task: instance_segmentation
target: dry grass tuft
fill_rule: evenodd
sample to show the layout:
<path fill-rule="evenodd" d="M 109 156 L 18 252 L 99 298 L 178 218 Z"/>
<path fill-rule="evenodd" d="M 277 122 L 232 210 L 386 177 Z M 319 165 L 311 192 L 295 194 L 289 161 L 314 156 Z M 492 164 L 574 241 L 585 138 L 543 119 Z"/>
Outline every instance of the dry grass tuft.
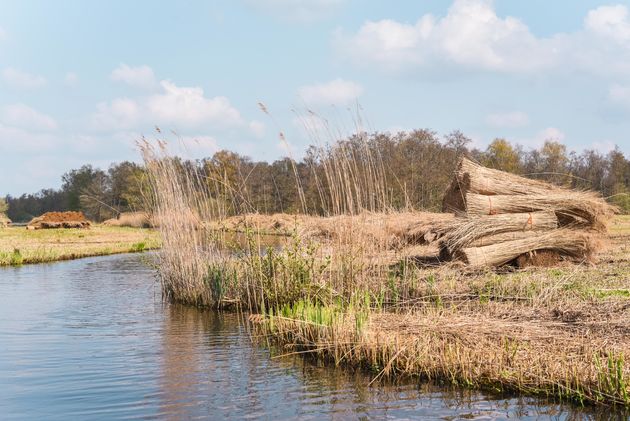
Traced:
<path fill-rule="evenodd" d="M 139 211 L 140 212 L 124 212 L 119 214 L 117 218 L 108 219 L 101 224 L 106 226 L 121 227 L 144 228 L 150 228 L 154 226 L 148 213 Z"/>

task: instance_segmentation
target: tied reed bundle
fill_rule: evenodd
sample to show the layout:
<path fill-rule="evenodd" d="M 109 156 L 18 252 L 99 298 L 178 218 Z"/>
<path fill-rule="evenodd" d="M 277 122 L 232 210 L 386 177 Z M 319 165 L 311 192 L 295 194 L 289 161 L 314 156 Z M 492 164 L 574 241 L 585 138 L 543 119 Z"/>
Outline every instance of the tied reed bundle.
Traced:
<path fill-rule="evenodd" d="M 563 255 L 579 260 L 586 261 L 590 260 L 592 252 L 595 248 L 593 236 L 583 232 L 569 229 L 559 229 L 543 233 L 537 233 L 531 237 L 479 247 L 470 247 L 461 249 L 456 252 L 456 257 L 472 267 L 493 266 L 503 265 L 515 259 L 521 255 L 538 250 L 547 250 L 556 251 Z"/>
<path fill-rule="evenodd" d="M 467 212 L 467 193 L 475 193 L 483 195 L 519 195 L 542 194 L 562 189 L 547 183 L 484 167 L 464 157 L 460 161 L 455 172 L 455 176 L 445 194 L 442 207 L 443 212 Z"/>
<path fill-rule="evenodd" d="M 485 237 L 508 232 L 551 230 L 556 229 L 558 225 L 558 220 L 554 212 L 549 211 L 545 212 L 520 213 L 466 217 L 457 219 L 452 223 L 450 231 L 445 234 L 441 241 L 451 254 L 455 256 L 455 251 L 469 246 L 475 241 Z"/>
<path fill-rule="evenodd" d="M 482 237 L 474 241 L 470 245 L 470 247 L 481 247 L 504 242 L 532 238 L 537 236 L 544 231 L 537 230 L 539 231 L 526 230 L 528 231 L 515 231 L 503 233 Z"/>
<path fill-rule="evenodd" d="M 519 195 L 542 194 L 559 190 L 560 188 L 538 180 L 534 180 L 502 171 L 497 170 L 484 167 L 464 157 L 460 162 L 457 169 L 456 177 L 459 182 L 460 188 L 465 192 L 471 192 L 486 195 Z"/>
<path fill-rule="evenodd" d="M 500 195 L 488 196 L 472 193 L 466 193 L 467 213 L 471 215 L 482 215 L 505 214 L 519 212 L 555 211 L 558 216 L 562 225 L 576 224 L 589 227 L 605 233 L 607 224 L 614 213 L 614 207 L 605 202 L 599 195 L 593 192 L 587 192 L 558 190 L 549 193 L 523 196 L 515 195 Z"/>

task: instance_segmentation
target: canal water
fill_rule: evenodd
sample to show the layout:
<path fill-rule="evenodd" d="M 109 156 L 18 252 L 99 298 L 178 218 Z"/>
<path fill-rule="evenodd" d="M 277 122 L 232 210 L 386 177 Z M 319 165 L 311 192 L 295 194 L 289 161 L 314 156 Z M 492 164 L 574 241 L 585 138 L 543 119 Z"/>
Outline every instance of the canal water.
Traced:
<path fill-rule="evenodd" d="M 146 264 L 151 255 L 118 255 L 49 264 L 0 269 L 0 420 L 185 419 L 239 420 L 244 419 L 540 419 L 625 419 L 625 415 L 606 410 L 595 412 L 566 405 L 544 403 L 532 398 L 493 396 L 467 390 L 456 390 L 411 382 L 367 387 L 371 379 L 368 375 L 316 365 L 298 356 L 276 357 L 267 349 L 252 342 L 246 326 L 237 315 L 216 313 L 163 303 L 153 270 Z"/>

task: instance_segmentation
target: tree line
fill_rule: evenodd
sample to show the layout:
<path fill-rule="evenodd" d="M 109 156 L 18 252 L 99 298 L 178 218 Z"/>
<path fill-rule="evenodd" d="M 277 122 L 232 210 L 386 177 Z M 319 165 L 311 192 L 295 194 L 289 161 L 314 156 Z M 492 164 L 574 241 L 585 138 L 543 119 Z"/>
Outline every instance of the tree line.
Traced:
<path fill-rule="evenodd" d="M 50 211 L 83 211 L 89 219 L 100 221 L 117 216 L 121 212 L 140 210 L 144 208 L 144 197 L 146 186 L 146 172 L 142 166 L 131 162 L 123 162 L 113 165 L 106 171 L 87 165 L 69 171 L 62 176 L 62 185 L 60 189 L 44 189 L 34 194 L 24 194 L 18 197 L 6 196 L 5 201 L 8 208 L 6 214 L 13 222 L 26 222 L 34 217 Z"/>
<path fill-rule="evenodd" d="M 496 139 L 484 150 L 471 147 L 471 140 L 458 131 L 442 136 L 431 130 L 424 129 L 409 132 L 358 134 L 326 147 L 311 146 L 300 161 L 283 158 L 273 162 L 257 161 L 231 151 L 221 150 L 208 158 L 194 161 L 178 159 L 180 171 L 210 189 L 213 198 L 230 214 L 249 212 L 272 213 L 289 213 L 306 212 L 324 215 L 361 209 L 380 210 L 384 208 L 440 211 L 442 196 L 450 181 L 459 157 L 465 155 L 489 167 L 543 180 L 571 188 L 596 190 L 626 213 L 630 213 L 630 160 L 617 148 L 605 154 L 591 148 L 580 152 L 571 151 L 559 141 L 547 140 L 540 148 L 527 150 L 504 139 Z M 87 165 L 63 174 L 61 189 L 44 189 L 37 193 L 6 197 L 7 215 L 14 221 L 24 221 L 48 211 L 80 210 L 93 220 L 100 221 L 114 217 L 121 212 L 143 210 L 148 197 L 147 174 L 143 166 L 129 162 L 113 165 L 106 171 Z"/>

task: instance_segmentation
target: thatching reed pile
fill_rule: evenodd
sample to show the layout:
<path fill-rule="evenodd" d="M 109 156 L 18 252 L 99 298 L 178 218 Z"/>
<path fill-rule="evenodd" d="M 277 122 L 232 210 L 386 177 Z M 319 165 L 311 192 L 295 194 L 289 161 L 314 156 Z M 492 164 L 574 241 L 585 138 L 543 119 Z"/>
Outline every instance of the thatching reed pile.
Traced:
<path fill-rule="evenodd" d="M 446 227 L 441 227 L 440 244 L 443 256 L 448 256 L 474 267 L 503 265 L 511 262 L 524 255 L 532 256 L 539 252 L 555 254 L 564 259 L 583 261 L 590 260 L 596 248 L 601 244 L 600 237 L 606 232 L 607 223 L 616 210 L 596 193 L 588 191 L 576 191 L 533 180 L 496 170 L 489 169 L 463 158 L 458 165 L 454 178 L 444 198 L 443 210 L 455 213 L 458 217 Z M 556 259 L 542 259 L 539 261 L 553 261 Z M 537 260 L 529 258 L 528 262 Z"/>
<path fill-rule="evenodd" d="M 30 230 L 66 228 L 66 229 L 73 228 L 78 228 L 85 229 L 90 228 L 91 223 L 82 212 L 70 211 L 64 212 L 47 212 L 40 216 L 34 218 L 27 224 L 26 228 Z"/>

